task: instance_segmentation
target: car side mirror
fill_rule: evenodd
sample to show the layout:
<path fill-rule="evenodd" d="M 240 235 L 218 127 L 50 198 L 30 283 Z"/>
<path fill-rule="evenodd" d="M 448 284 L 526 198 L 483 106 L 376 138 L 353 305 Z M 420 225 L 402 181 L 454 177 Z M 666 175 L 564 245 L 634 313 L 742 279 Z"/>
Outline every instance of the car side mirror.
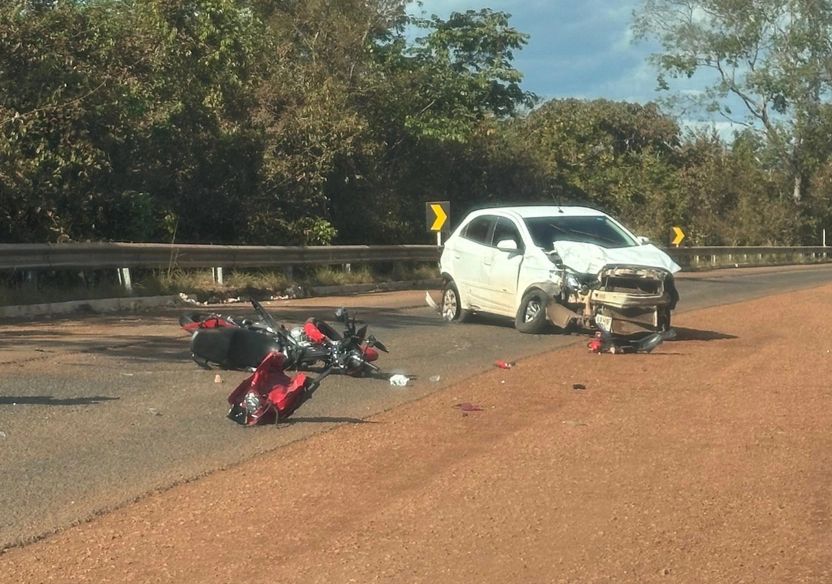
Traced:
<path fill-rule="evenodd" d="M 518 251 L 518 246 L 515 240 L 505 239 L 507 240 L 502 240 L 497 243 L 497 249 L 501 251 L 508 252 Z"/>
<path fill-rule="evenodd" d="M 640 246 L 641 245 L 646 245 L 646 244 L 650 243 L 650 241 L 648 237 L 644 236 L 637 236 L 637 240 Z"/>

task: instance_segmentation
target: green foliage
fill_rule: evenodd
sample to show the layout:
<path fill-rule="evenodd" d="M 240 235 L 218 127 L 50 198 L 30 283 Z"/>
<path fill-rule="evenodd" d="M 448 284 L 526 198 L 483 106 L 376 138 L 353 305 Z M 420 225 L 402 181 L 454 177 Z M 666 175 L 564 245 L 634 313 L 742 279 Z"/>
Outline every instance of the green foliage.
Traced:
<path fill-rule="evenodd" d="M 547 179 L 546 191 L 553 201 L 587 203 L 624 216 L 639 223 L 643 216 L 644 209 L 662 197 L 672 174 L 676 147 L 679 141 L 679 128 L 674 120 L 660 111 L 654 104 L 642 105 L 602 100 L 588 101 L 569 99 L 550 101 L 513 126 L 517 141 L 524 140 L 529 150 L 539 162 Z"/>
<path fill-rule="evenodd" d="M 652 57 L 659 70 L 659 86 L 669 89 L 667 76 L 706 79 L 706 85 L 696 99 L 704 108 L 759 130 L 766 138 L 770 148 L 776 151 L 782 170 L 792 175 L 792 196 L 797 203 L 803 196 L 805 178 L 820 162 L 816 152 L 806 146 L 832 88 L 828 65 L 832 55 L 832 5 L 827 1 L 807 0 L 645 0 L 635 19 L 635 32 L 642 38 L 656 38 L 664 49 Z M 740 105 L 741 111 L 733 111 L 729 97 Z"/>
<path fill-rule="evenodd" d="M 453 13 L 447 18 L 407 15 L 407 0 L 10 0 L 0 3 L 0 242 L 106 240 L 304 245 L 432 242 L 423 222 L 427 200 L 450 199 L 453 223 L 474 207 L 510 203 L 581 202 L 615 213 L 639 231 L 662 242 L 670 225 L 685 225 L 689 244 L 817 242 L 817 232 L 832 219 L 828 193 L 832 187 L 832 111 L 828 102 L 831 22 L 828 3 L 805 0 L 646 0 L 636 22 L 638 32 L 661 40 L 664 51 L 656 57 L 664 82 L 710 69 L 715 76 L 704 92 L 704 107 L 735 117 L 724 97 L 734 95 L 747 110 L 750 129 L 729 145 L 709 134 L 682 135 L 677 121 L 657 106 L 606 101 L 554 100 L 538 106 L 536 97 L 524 90 L 513 59 L 529 38 L 511 26 L 509 14 L 485 8 Z"/>
<path fill-rule="evenodd" d="M 482 120 L 488 116 L 503 118 L 513 115 L 520 106 L 532 106 L 535 97 L 521 89 L 522 74 L 511 65 L 514 53 L 527 43 L 528 36 L 509 26 L 509 14 L 482 9 L 478 11 L 455 12 L 445 21 L 434 15 L 428 19 L 414 19 L 414 25 L 428 32 L 398 60 L 398 67 L 406 73 L 405 82 L 414 102 L 404 118 L 404 126 L 417 136 L 439 140 L 466 141 Z"/>

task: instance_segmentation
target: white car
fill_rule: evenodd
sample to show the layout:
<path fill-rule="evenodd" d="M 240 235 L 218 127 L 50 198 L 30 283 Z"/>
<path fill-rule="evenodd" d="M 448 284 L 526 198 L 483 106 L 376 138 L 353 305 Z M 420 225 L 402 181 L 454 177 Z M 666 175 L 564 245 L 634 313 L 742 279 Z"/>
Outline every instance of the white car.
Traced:
<path fill-rule="evenodd" d="M 445 321 L 463 321 L 472 313 L 486 313 L 514 317 L 517 330 L 530 333 L 541 332 L 550 322 L 562 329 L 576 326 L 591 329 L 599 328 L 615 335 L 634 335 L 668 329 L 678 298 L 673 276 L 680 268 L 667 254 L 641 237 L 636 236 L 609 215 L 590 208 L 562 206 L 514 206 L 478 210 L 469 214 L 446 240 L 439 266 L 444 282 L 440 311 Z"/>

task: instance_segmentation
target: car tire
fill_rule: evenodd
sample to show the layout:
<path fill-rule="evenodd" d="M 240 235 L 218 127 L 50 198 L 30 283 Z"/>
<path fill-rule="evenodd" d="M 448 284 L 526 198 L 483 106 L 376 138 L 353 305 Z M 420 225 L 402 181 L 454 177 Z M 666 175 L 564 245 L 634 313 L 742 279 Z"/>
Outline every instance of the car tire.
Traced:
<path fill-rule="evenodd" d="M 549 301 L 548 297 L 542 290 L 532 290 L 524 294 L 519 307 L 515 320 L 515 326 L 518 331 L 525 333 L 534 334 L 543 332 L 547 326 L 546 307 Z"/>
<path fill-rule="evenodd" d="M 453 323 L 459 323 L 464 322 L 470 318 L 470 312 L 462 308 L 461 299 L 458 289 L 453 280 L 448 280 L 443 288 L 440 309 L 440 314 L 444 320 Z"/>

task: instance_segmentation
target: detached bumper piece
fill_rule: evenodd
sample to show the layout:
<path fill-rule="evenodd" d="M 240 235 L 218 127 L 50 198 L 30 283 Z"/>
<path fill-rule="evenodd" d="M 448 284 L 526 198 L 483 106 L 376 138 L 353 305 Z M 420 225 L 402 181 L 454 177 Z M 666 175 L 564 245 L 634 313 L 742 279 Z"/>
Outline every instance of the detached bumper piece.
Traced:
<path fill-rule="evenodd" d="M 671 308 L 674 304 L 674 289 L 670 272 L 661 269 L 630 266 L 611 266 L 601 271 L 599 275 L 600 286 L 591 292 L 590 302 L 596 306 L 598 314 L 607 318 L 609 333 L 616 335 L 629 335 L 656 331 L 659 327 L 659 311 Z"/>

